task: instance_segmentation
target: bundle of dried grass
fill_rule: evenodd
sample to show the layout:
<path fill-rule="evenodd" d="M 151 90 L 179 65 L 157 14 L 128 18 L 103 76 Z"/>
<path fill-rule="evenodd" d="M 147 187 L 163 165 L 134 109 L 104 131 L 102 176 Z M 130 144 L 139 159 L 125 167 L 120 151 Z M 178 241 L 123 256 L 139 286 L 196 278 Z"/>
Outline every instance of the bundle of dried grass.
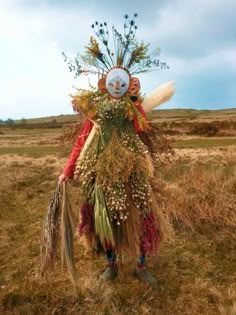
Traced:
<path fill-rule="evenodd" d="M 133 170 L 136 162 L 137 155 L 124 147 L 121 143 L 119 138 L 115 130 L 113 130 L 111 139 L 109 143 L 104 151 L 99 158 L 97 162 L 96 167 L 97 178 L 100 185 L 111 185 L 121 179 L 126 183 Z"/>
<path fill-rule="evenodd" d="M 155 216 L 158 223 L 160 233 L 161 241 L 166 242 L 164 241 L 168 241 L 172 242 L 174 239 L 175 232 L 171 216 L 170 216 L 167 208 L 166 207 L 167 199 L 169 196 L 165 197 L 165 187 L 164 182 L 160 180 L 160 178 L 156 175 L 152 178 L 151 182 L 152 190 L 152 207 L 154 215 Z"/>
<path fill-rule="evenodd" d="M 75 267 L 74 252 L 73 243 L 75 227 L 74 222 L 72 210 L 69 200 L 67 189 L 67 185 L 64 181 L 63 186 L 63 200 L 61 218 L 61 234 L 62 240 L 61 238 L 62 261 L 63 266 L 65 261 L 67 261 L 66 262 L 71 280 L 75 287 L 76 283 L 75 278 L 76 272 Z"/>
<path fill-rule="evenodd" d="M 135 166 L 134 171 L 134 173 L 142 173 L 146 176 L 149 177 L 153 177 L 154 171 L 154 166 L 153 161 L 150 154 L 149 153 L 145 153 L 144 157 L 137 157 Z"/>
<path fill-rule="evenodd" d="M 170 217 L 166 211 L 164 203 L 158 203 L 156 197 L 154 193 L 152 195 L 152 204 L 153 214 L 155 218 L 155 221 L 158 222 L 158 231 L 159 229 L 161 243 L 163 243 L 167 241 L 172 242 L 174 238 L 174 229 Z"/>
<path fill-rule="evenodd" d="M 42 233 L 41 244 L 41 266 L 40 271 L 41 277 L 45 276 L 48 271 L 53 269 L 54 265 L 57 255 L 60 244 L 59 240 L 61 235 L 61 242 L 62 264 L 66 261 L 70 277 L 75 287 L 75 268 L 74 257 L 73 242 L 75 227 L 73 217 L 72 209 L 69 200 L 66 183 L 64 181 L 63 186 L 62 207 L 61 204 L 61 185 L 58 185 L 57 189 L 53 194 L 49 204 L 43 227 Z"/>
<path fill-rule="evenodd" d="M 149 154 L 154 162 L 156 168 L 170 163 L 171 162 L 171 158 L 174 154 L 174 151 L 169 140 L 164 136 L 163 135 L 161 130 L 154 124 L 150 124 L 151 128 L 148 132 L 139 132 L 138 134 L 142 142 L 147 146 Z"/>
<path fill-rule="evenodd" d="M 40 269 L 41 276 L 44 276 L 49 270 L 53 268 L 57 251 L 59 235 L 60 223 L 60 197 L 61 187 L 59 184 L 57 188 L 53 194 L 49 204 L 48 208 L 43 227 L 41 241 L 40 255 L 41 259 L 41 271 Z"/>
<path fill-rule="evenodd" d="M 128 257 L 134 261 L 135 261 L 140 254 L 140 245 L 141 229 L 140 214 L 140 210 L 135 207 L 132 203 L 132 199 L 129 187 L 126 184 L 126 192 L 128 196 L 129 204 L 129 216 L 127 220 L 123 222 L 119 225 L 114 225 L 114 234 L 116 245 L 116 252 L 119 257 Z"/>

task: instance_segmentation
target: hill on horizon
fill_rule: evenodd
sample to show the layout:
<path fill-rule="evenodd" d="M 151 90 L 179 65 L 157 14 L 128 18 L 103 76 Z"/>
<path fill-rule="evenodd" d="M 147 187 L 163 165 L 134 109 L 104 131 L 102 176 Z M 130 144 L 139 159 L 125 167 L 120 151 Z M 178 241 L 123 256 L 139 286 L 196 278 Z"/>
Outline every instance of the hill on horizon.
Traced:
<path fill-rule="evenodd" d="M 226 109 L 213 110 L 209 109 L 202 110 L 194 109 L 186 109 L 178 108 L 176 109 L 156 109 L 152 111 L 152 112 L 148 114 L 149 119 L 154 120 L 152 119 L 158 120 L 156 119 L 165 120 L 188 119 L 208 119 L 212 120 L 221 119 L 219 120 L 230 118 L 236 118 L 236 108 Z M 10 121 L 16 123 L 30 123 L 34 124 L 51 122 L 64 123 L 76 122 L 78 118 L 77 119 L 77 114 L 60 114 L 62 115 L 40 117 L 34 118 L 24 118 L 13 120 L 9 118 Z M 0 118 L 0 122 L 7 122 L 2 120 Z"/>

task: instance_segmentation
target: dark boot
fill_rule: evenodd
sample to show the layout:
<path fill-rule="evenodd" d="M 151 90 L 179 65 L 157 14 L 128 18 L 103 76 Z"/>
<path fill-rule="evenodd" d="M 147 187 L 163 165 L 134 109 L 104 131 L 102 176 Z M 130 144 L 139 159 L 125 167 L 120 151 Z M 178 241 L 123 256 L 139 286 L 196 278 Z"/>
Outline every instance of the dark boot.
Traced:
<path fill-rule="evenodd" d="M 144 269 L 137 268 L 135 271 L 135 274 L 136 278 L 142 282 L 146 283 L 152 286 L 157 286 L 158 284 L 158 282 L 155 276 L 152 275 L 146 268 Z"/>
<path fill-rule="evenodd" d="M 135 273 L 136 278 L 142 282 L 146 283 L 156 288 L 159 287 L 158 281 L 157 281 L 156 277 L 151 274 L 146 268 L 146 259 L 145 254 L 141 254 L 139 257 L 138 261 L 138 265 L 136 269 L 134 275 Z"/>
<path fill-rule="evenodd" d="M 118 271 L 118 269 L 116 261 L 116 256 L 115 252 L 111 249 L 107 249 L 106 252 L 107 267 L 106 268 L 98 278 L 104 281 L 108 281 L 113 280 L 117 277 Z"/>
<path fill-rule="evenodd" d="M 100 280 L 107 281 L 111 281 L 115 279 L 117 277 L 118 273 L 118 268 L 116 263 L 108 263 L 106 268 L 103 272 L 99 277 Z"/>

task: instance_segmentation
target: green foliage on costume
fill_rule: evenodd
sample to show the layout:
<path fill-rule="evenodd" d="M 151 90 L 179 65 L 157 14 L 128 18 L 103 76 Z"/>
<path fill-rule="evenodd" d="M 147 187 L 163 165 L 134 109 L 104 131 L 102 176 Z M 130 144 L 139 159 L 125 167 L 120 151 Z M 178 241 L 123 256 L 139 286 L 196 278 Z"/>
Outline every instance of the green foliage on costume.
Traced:
<path fill-rule="evenodd" d="M 106 204 L 104 193 L 102 187 L 95 185 L 94 189 L 95 201 L 94 213 L 95 219 L 95 230 L 104 248 L 106 244 L 109 244 L 114 247 L 115 246 L 115 242 L 109 216 L 108 210 Z"/>

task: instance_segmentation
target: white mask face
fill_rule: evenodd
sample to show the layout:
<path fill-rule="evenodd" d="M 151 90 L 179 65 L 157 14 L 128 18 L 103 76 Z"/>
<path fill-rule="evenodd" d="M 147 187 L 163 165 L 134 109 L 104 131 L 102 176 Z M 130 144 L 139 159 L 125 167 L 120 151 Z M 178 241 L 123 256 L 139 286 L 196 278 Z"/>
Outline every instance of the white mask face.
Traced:
<path fill-rule="evenodd" d="M 113 98 L 117 98 L 118 99 L 124 96 L 128 90 L 129 89 L 130 81 L 130 77 L 129 73 L 125 70 L 121 68 L 114 68 L 109 71 L 106 77 L 106 81 L 105 82 L 107 91 Z"/>

